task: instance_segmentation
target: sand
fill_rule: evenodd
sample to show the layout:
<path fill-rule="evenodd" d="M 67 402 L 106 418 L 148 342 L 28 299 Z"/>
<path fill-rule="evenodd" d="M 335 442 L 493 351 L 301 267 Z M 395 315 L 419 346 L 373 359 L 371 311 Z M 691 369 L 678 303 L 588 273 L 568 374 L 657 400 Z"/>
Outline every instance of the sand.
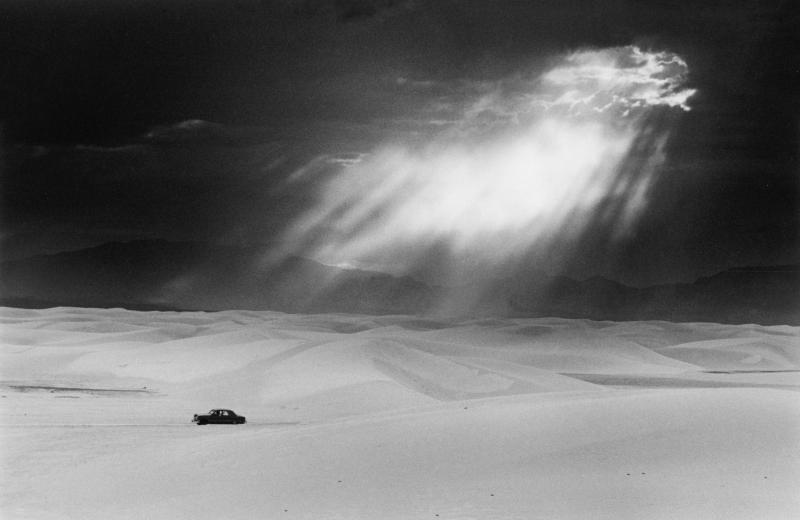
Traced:
<path fill-rule="evenodd" d="M 0 349 L 2 472 L 0 512 L 4 519 L 184 518 L 281 519 L 441 518 L 460 519 L 697 518 L 800 519 L 800 327 L 656 322 L 619 323 L 561 319 L 433 320 L 404 316 L 296 315 L 267 312 L 184 313 L 62 308 L 42 310 L 4 309 L 0 309 Z M 231 408 L 249 419 L 245 426 L 193 425 L 191 415 L 217 407 Z"/>

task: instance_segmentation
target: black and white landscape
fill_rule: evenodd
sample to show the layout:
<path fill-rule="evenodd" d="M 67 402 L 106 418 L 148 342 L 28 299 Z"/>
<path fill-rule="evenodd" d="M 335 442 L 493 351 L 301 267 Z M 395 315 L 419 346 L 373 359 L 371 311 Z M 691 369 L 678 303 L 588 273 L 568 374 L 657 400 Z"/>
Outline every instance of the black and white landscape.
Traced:
<path fill-rule="evenodd" d="M 166 312 L 57 308 L 44 310 L 3 309 L 3 372 L 4 516 L 11 518 L 437 518 L 764 518 L 791 518 L 800 506 L 798 479 L 800 359 L 797 327 L 663 322 L 608 322 L 554 318 L 523 319 L 433 320 L 407 316 L 367 316 L 332 314 L 284 314 L 262 311 Z M 195 426 L 191 416 L 221 406 L 247 416 L 247 424 Z"/>
<path fill-rule="evenodd" d="M 707 519 L 800 519 L 800 71 L 800 22 L 795 4 L 781 0 L 706 1 L 264 0 L 8 0 L 0 3 L 0 517 L 5 520 L 168 519 Z M 232 410 L 247 419 L 243 424 L 199 424 L 191 419 L 212 409 Z"/>

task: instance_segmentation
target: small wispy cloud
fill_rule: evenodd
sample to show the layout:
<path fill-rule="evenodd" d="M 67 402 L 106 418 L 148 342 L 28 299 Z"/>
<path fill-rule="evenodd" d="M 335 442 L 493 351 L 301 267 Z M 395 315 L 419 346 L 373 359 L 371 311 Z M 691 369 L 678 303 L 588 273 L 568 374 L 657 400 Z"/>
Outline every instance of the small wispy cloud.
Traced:
<path fill-rule="evenodd" d="M 442 85 L 442 83 L 432 80 L 417 80 L 408 78 L 404 76 L 400 76 L 395 79 L 395 83 L 399 86 L 407 88 L 418 89 L 428 89 Z"/>
<path fill-rule="evenodd" d="M 173 142 L 198 139 L 199 138 L 217 137 L 226 133 L 224 125 L 198 119 L 192 119 L 178 122 L 174 124 L 156 126 L 145 133 L 143 137 L 148 140 L 162 142 Z"/>
<path fill-rule="evenodd" d="M 332 164 L 340 165 L 346 167 L 354 166 L 362 162 L 368 154 L 355 152 L 353 153 L 343 153 L 334 155 L 327 157 L 327 161 Z"/>
<path fill-rule="evenodd" d="M 121 153 L 137 151 L 141 149 L 141 145 L 137 144 L 128 144 L 113 146 L 105 146 L 90 144 L 79 144 L 75 146 L 75 150 L 79 152 L 104 153 Z"/>
<path fill-rule="evenodd" d="M 255 126 L 233 126 L 200 119 L 190 119 L 167 125 L 162 125 L 152 128 L 141 137 L 142 141 L 150 144 L 188 146 L 198 144 L 230 146 L 249 146 L 255 144 L 273 141 L 274 137 L 270 128 Z"/>

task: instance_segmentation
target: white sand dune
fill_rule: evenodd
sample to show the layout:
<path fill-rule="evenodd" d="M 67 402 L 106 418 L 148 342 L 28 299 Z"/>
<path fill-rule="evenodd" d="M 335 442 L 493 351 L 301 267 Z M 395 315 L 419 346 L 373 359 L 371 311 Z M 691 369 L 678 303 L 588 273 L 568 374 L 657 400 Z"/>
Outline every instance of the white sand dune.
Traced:
<path fill-rule="evenodd" d="M 747 336 L 727 339 L 717 339 L 686 343 L 662 348 L 657 351 L 664 355 L 698 365 L 708 369 L 719 370 L 788 370 L 795 369 L 800 363 L 800 351 L 797 337 L 787 336 L 775 336 L 771 337 L 759 336 L 752 337 Z"/>
<path fill-rule="evenodd" d="M 89 309 L 19 310 L 0 309 L 2 404 L 2 472 L 0 513 L 3 519 L 182 518 L 473 518 L 477 519 L 582 518 L 799 518 L 800 509 L 800 332 L 798 328 L 652 322 L 617 323 L 553 318 L 451 321 L 404 316 L 295 315 L 266 312 L 168 313 Z M 193 426 L 191 415 L 214 407 L 231 408 L 249 417 L 245 426 Z"/>

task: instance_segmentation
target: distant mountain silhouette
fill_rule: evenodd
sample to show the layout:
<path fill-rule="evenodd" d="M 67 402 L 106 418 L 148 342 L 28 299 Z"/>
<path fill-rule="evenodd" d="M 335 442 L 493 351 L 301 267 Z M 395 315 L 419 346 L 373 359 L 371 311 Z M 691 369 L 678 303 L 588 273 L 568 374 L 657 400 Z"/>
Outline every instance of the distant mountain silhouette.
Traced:
<path fill-rule="evenodd" d="M 217 246 L 200 243 L 142 240 L 122 243 L 110 243 L 86 249 L 4 262 L 0 266 L 0 302 L 11 305 L 43 307 L 57 305 L 92 307 L 119 307 L 173 310 L 271 309 L 292 312 L 415 313 L 429 306 L 433 295 L 430 288 L 410 278 L 399 278 L 376 272 L 338 269 L 303 258 L 291 257 L 274 265 L 267 262 L 267 251 L 259 248 Z"/>
<path fill-rule="evenodd" d="M 634 288 L 609 280 L 597 277 L 580 282 L 560 276 L 543 285 L 544 290 L 517 290 L 511 295 L 510 308 L 516 313 L 527 315 L 551 315 L 613 320 L 707 321 L 725 323 L 800 324 L 800 265 L 734 268 L 690 283 L 666 284 L 640 288 Z"/>
<path fill-rule="evenodd" d="M 396 277 L 377 272 L 341 269 L 294 256 L 275 264 L 267 261 L 269 251 L 263 248 L 226 246 L 158 240 L 140 240 L 3 262 L 0 266 L 0 305 L 27 307 L 76 306 L 89 307 L 122 307 L 141 310 L 193 310 L 266 309 L 290 312 L 338 312 L 380 314 L 422 314 L 442 311 L 441 302 L 450 302 L 444 311 L 461 315 L 527 316 L 553 316 L 623 321 L 628 320 L 706 321 L 727 323 L 800 324 L 800 265 L 735 268 L 687 284 L 668 284 L 636 289 L 599 276 L 581 281 L 539 272 L 497 281 L 488 287 L 435 288 L 408 277 Z"/>

